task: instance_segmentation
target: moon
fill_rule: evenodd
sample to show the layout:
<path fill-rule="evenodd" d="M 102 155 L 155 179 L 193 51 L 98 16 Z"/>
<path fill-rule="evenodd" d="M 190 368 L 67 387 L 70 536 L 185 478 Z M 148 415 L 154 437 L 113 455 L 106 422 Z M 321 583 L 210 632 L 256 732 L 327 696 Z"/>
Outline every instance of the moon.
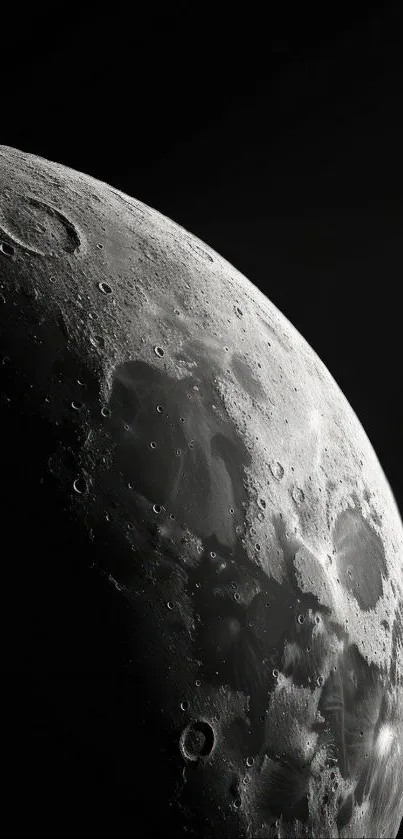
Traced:
<path fill-rule="evenodd" d="M 403 813 L 402 562 L 403 528 L 395 500 L 370 441 L 338 385 L 308 343 L 260 290 L 215 251 L 156 210 L 85 174 L 6 146 L 0 146 L 0 316 L 3 545 L 3 671 L 8 675 L 5 816 L 15 831 L 53 830 L 62 812 L 63 829 L 105 829 L 116 835 L 131 821 L 134 836 L 146 826 L 150 835 L 222 837 L 329 837 L 396 836 Z M 17 805 L 22 796 L 28 816 Z"/>

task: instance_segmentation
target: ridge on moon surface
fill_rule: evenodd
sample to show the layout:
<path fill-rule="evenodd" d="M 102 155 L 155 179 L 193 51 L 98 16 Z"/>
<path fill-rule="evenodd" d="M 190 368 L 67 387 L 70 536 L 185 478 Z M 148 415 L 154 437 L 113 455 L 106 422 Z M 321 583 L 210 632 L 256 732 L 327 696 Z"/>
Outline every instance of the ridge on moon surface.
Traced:
<path fill-rule="evenodd" d="M 96 825 L 117 834 L 136 812 L 133 835 L 146 825 L 148 835 L 288 837 L 396 836 L 403 813 L 402 562 L 403 530 L 396 503 L 369 439 L 333 377 L 304 339 L 266 296 L 209 246 L 155 210 L 88 175 L 6 146 L 0 146 L 0 317 L 2 454 L 2 502 L 5 544 L 16 543 L 4 566 L 3 609 L 3 667 L 10 677 L 9 732 L 4 749 L 10 769 L 5 808 L 16 829 L 55 829 L 56 814 L 63 812 L 64 824 L 90 831 Z M 23 788 L 29 823 L 17 806 L 16 761 L 25 761 Z M 42 802 L 27 777 L 50 789 L 47 803 Z M 66 741 L 75 741 L 79 761 L 67 756 Z M 95 791 L 90 793 L 87 781 L 101 764 Z M 150 787 L 158 792 L 158 806 L 149 808 Z"/>

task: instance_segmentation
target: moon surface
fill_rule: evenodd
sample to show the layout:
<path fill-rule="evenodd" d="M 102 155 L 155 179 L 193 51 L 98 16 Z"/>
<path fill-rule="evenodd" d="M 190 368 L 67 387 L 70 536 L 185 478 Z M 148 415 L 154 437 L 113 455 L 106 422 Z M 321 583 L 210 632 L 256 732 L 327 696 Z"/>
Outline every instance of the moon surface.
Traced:
<path fill-rule="evenodd" d="M 403 813 L 402 562 L 403 528 L 393 495 L 364 429 L 328 370 L 294 327 L 256 287 L 211 248 L 154 209 L 85 174 L 5 146 L 0 146 L 0 313 L 3 541 L 8 546 L 3 575 L 3 670 L 8 675 L 6 757 L 9 764 L 5 812 L 15 832 L 107 829 L 120 836 L 131 819 L 131 835 L 227 837 L 333 837 L 396 836 Z M 21 796 L 29 813 L 26 823 L 16 804 Z M 86 781 L 96 774 L 93 792 Z M 47 801 L 37 792 L 49 788 Z"/>

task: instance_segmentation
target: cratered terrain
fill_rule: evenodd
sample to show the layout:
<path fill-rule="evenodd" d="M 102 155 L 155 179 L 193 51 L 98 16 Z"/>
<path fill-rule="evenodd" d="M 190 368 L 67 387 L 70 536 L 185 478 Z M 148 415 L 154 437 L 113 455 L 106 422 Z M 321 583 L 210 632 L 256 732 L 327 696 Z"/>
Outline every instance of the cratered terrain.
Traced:
<path fill-rule="evenodd" d="M 402 525 L 393 495 L 366 434 L 337 384 L 309 345 L 263 293 L 207 245 L 153 209 L 92 177 L 12 148 L 0 146 L 1 422 L 3 739 L 2 821 L 6 832 L 225 837 L 329 837 L 396 836 L 403 812 Z"/>

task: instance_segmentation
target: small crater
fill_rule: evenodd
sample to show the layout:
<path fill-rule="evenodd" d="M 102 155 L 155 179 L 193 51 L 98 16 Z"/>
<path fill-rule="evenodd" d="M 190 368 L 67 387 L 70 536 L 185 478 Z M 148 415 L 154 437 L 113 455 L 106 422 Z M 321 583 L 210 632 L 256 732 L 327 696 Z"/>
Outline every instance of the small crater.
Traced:
<path fill-rule="evenodd" d="M 15 254 L 15 250 L 13 246 L 3 241 L 0 241 L 0 254 L 8 258 L 13 258 Z"/>
<path fill-rule="evenodd" d="M 214 261 L 212 256 L 208 253 L 200 246 L 197 244 L 192 240 L 193 241 L 188 241 L 189 246 L 192 250 L 198 254 L 204 259 L 211 263 Z"/>
<path fill-rule="evenodd" d="M 78 494 L 83 494 L 85 493 L 87 488 L 87 484 L 84 478 L 82 477 L 78 477 L 80 478 L 76 478 L 73 484 L 74 491 Z"/>
<path fill-rule="evenodd" d="M 279 481 L 283 478 L 284 474 L 284 469 L 281 463 L 277 461 L 273 461 L 270 465 L 270 470 L 274 478 L 278 481 Z"/>
<path fill-rule="evenodd" d="M 95 346 L 99 346 L 103 349 L 105 346 L 105 341 L 103 337 L 99 335 L 94 335 L 94 336 L 90 338 L 90 342 Z"/>
<path fill-rule="evenodd" d="M 98 283 L 98 288 L 103 294 L 108 295 L 112 293 L 112 289 L 110 285 L 106 282 L 102 281 Z"/>
<path fill-rule="evenodd" d="M 303 491 L 300 487 L 296 486 L 294 486 L 291 494 L 294 501 L 297 505 L 302 503 L 305 499 L 305 496 Z"/>

